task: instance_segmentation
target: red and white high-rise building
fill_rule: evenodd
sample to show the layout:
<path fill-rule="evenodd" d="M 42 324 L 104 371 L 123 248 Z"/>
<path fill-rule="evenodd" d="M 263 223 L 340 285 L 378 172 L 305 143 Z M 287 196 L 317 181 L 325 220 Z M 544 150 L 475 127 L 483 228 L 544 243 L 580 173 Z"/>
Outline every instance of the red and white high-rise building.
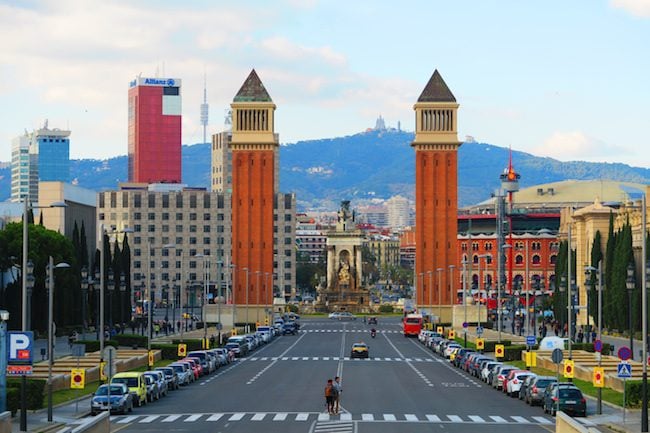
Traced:
<path fill-rule="evenodd" d="M 139 77 L 130 82 L 128 96 L 128 174 L 129 182 L 146 183 L 181 183 L 181 80 L 172 78 L 147 78 Z"/>

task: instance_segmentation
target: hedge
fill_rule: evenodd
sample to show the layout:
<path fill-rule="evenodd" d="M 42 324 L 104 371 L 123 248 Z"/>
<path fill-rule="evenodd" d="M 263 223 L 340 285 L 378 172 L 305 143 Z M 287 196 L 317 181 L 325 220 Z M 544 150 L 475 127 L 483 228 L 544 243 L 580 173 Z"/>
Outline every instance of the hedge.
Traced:
<path fill-rule="evenodd" d="M 169 360 L 179 360 L 178 353 L 178 348 L 177 344 L 164 344 L 156 343 L 151 346 L 152 350 L 160 350 L 161 352 L 162 359 Z"/>
<path fill-rule="evenodd" d="M 182 341 L 178 339 L 171 340 L 173 345 L 177 345 L 182 343 L 187 345 L 187 351 L 202 350 L 202 340 L 200 339 L 185 339 Z"/>
<path fill-rule="evenodd" d="M 627 405 L 630 407 L 642 407 L 642 381 L 638 380 L 628 380 L 625 382 Z"/>
<path fill-rule="evenodd" d="M 119 346 L 126 346 L 131 347 L 135 346 L 140 347 L 147 347 L 147 337 L 142 335 L 132 334 L 117 334 L 112 338 L 117 342 Z"/>
<path fill-rule="evenodd" d="M 45 379 L 37 379 L 27 378 L 26 397 L 27 409 L 31 410 L 35 410 L 43 408 L 44 396 L 44 392 L 46 381 Z M 20 408 L 20 389 L 22 378 L 7 378 L 7 407 L 13 414 Z"/>

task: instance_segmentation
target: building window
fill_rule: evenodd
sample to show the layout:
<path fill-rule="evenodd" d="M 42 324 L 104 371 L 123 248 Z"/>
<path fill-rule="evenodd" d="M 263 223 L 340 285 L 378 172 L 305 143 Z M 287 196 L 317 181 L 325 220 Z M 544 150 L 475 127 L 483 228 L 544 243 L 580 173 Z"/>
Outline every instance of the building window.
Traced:
<path fill-rule="evenodd" d="M 183 232 L 183 225 L 176 225 L 176 232 L 181 233 Z"/>
<path fill-rule="evenodd" d="M 204 197 L 203 202 L 203 206 L 205 209 L 209 209 L 211 201 L 210 200 L 210 195 L 211 194 L 207 193 L 202 197 Z"/>
<path fill-rule="evenodd" d="M 485 245 L 485 250 L 487 251 L 491 251 L 493 249 L 493 245 L 492 242 L 486 242 Z"/>
<path fill-rule="evenodd" d="M 141 225 L 139 224 L 135 224 L 134 227 L 134 232 L 138 233 L 141 232 Z"/>
<path fill-rule="evenodd" d="M 291 222 L 292 218 L 292 215 L 290 214 L 285 214 L 284 217 L 284 221 L 287 222 Z"/>
<path fill-rule="evenodd" d="M 224 221 L 224 214 L 220 213 L 218 214 L 217 215 L 217 221 Z"/>
<path fill-rule="evenodd" d="M 153 225 L 148 225 L 148 232 L 151 233 L 155 232 L 155 230 L 156 226 L 152 224 Z"/>
<path fill-rule="evenodd" d="M 472 251 L 477 251 L 479 250 L 479 246 L 478 242 L 473 242 L 472 245 Z"/>
<path fill-rule="evenodd" d="M 189 228 L 190 233 L 196 233 L 197 231 L 197 226 L 195 225 L 190 225 Z"/>
<path fill-rule="evenodd" d="M 211 225 L 204 225 L 203 228 L 203 232 L 205 233 L 209 233 L 211 231 L 210 226 Z"/>
<path fill-rule="evenodd" d="M 182 239 L 184 238 L 180 237 L 176 237 L 176 245 L 178 245 L 182 244 Z M 180 252 L 179 250 L 176 251 Z"/>
<path fill-rule="evenodd" d="M 149 195 L 148 193 L 148 208 L 152 209 L 156 207 L 155 201 L 156 202 L 154 193 L 153 195 L 151 192 Z"/>
<path fill-rule="evenodd" d="M 141 237 L 139 236 L 135 236 L 134 239 L 134 244 L 141 244 Z"/>
<path fill-rule="evenodd" d="M 190 237 L 190 240 L 189 241 L 191 245 L 195 245 L 197 242 L 197 238 L 195 237 Z"/>
<path fill-rule="evenodd" d="M 205 237 L 203 238 L 203 242 L 205 245 L 209 245 L 210 243 L 210 239 L 209 237 Z"/>
<path fill-rule="evenodd" d="M 465 242 L 464 241 L 461 245 L 461 250 L 463 251 L 467 251 L 467 243 Z"/>
<path fill-rule="evenodd" d="M 553 254 L 555 255 L 551 255 L 549 259 L 551 265 L 555 265 L 557 260 L 557 255 Z"/>
<path fill-rule="evenodd" d="M 134 212 L 134 220 L 141 220 L 141 213 L 139 212 Z"/>
<path fill-rule="evenodd" d="M 162 225 L 162 232 L 166 233 L 169 232 L 169 225 Z"/>
<path fill-rule="evenodd" d="M 180 209 L 183 208 L 183 195 L 180 193 L 179 192 L 176 196 L 176 208 Z"/>
<path fill-rule="evenodd" d="M 210 221 L 210 215 L 209 213 L 205 213 L 203 216 L 203 220 L 206 221 Z"/>
<path fill-rule="evenodd" d="M 190 194 L 190 208 L 196 208 L 197 206 L 197 198 L 196 194 L 192 194 L 191 196 Z"/>
<path fill-rule="evenodd" d="M 151 220 L 155 220 L 155 213 L 151 212 L 149 213 L 148 214 L 148 220 L 153 221 Z"/>
<path fill-rule="evenodd" d="M 140 208 L 141 206 L 141 194 L 137 193 L 138 194 L 134 194 L 133 199 L 134 199 L 133 203 L 135 208 Z"/>
<path fill-rule="evenodd" d="M 176 220 L 178 221 L 182 221 L 183 219 L 183 214 L 181 213 L 176 213 Z"/>
<path fill-rule="evenodd" d="M 105 193 L 99 193 L 99 206 L 100 208 L 104 208 L 105 206 Z"/>
<path fill-rule="evenodd" d="M 190 220 L 192 221 L 196 221 L 197 219 L 197 214 L 195 213 L 190 213 Z"/>
<path fill-rule="evenodd" d="M 537 251 L 541 250 L 541 243 L 539 242 L 532 242 L 531 248 L 533 251 Z"/>
<path fill-rule="evenodd" d="M 540 265 L 541 261 L 541 257 L 539 255 L 535 254 L 532 258 L 532 264 L 535 265 Z"/>
<path fill-rule="evenodd" d="M 523 264 L 524 260 L 524 259 L 523 255 L 519 254 L 517 254 L 515 258 L 515 263 L 516 265 L 520 265 Z"/>
<path fill-rule="evenodd" d="M 162 220 L 166 221 L 169 220 L 169 213 L 165 213 L 167 212 L 163 213 L 162 214 Z"/>
<path fill-rule="evenodd" d="M 163 194 L 162 197 L 162 207 L 164 208 L 168 208 L 169 206 L 169 194 Z"/>

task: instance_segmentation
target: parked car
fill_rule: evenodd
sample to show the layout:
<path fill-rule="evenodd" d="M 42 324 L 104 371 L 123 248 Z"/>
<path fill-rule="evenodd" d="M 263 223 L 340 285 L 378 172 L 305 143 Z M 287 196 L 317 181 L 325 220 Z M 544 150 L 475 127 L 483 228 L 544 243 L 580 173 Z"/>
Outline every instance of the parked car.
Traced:
<path fill-rule="evenodd" d="M 507 374 L 511 371 L 516 369 L 516 367 L 508 365 L 500 365 L 493 375 L 493 379 L 492 386 L 498 390 L 502 390 L 503 383 L 505 379 Z"/>
<path fill-rule="evenodd" d="M 553 387 L 544 400 L 544 409 L 545 413 L 549 413 L 555 416 L 558 406 L 558 398 L 559 400 L 559 410 L 573 416 L 586 416 L 586 401 L 580 389 L 574 386 L 561 386 L 563 385 Z"/>
<path fill-rule="evenodd" d="M 134 403 L 133 399 L 133 395 L 126 384 L 122 383 L 114 383 L 108 384 L 100 385 L 92 395 L 91 402 L 91 415 L 95 415 L 103 411 L 110 410 L 111 413 L 117 413 L 124 414 L 128 412 L 132 412 Z"/>
<path fill-rule="evenodd" d="M 179 380 L 179 376 L 171 366 L 167 366 L 165 367 L 158 367 L 154 370 L 160 371 L 164 374 L 167 385 L 168 390 L 174 390 L 178 389 L 180 385 Z"/>
<path fill-rule="evenodd" d="M 443 355 L 443 356 L 448 359 L 449 359 L 453 349 L 455 348 L 457 349 L 461 349 L 461 347 L 459 344 L 455 343 L 451 343 L 447 345 L 446 346 L 444 350 Z"/>
<path fill-rule="evenodd" d="M 200 363 L 204 374 L 214 371 L 213 364 L 206 351 L 193 351 L 188 353 L 188 357 L 198 358 L 200 361 Z"/>
<path fill-rule="evenodd" d="M 230 363 L 231 362 L 229 354 L 229 350 L 225 348 L 214 348 L 216 349 L 212 349 L 212 351 L 218 354 L 220 358 L 221 365 L 226 365 Z"/>
<path fill-rule="evenodd" d="M 543 404 L 544 392 L 547 387 L 552 383 L 556 383 L 557 379 L 552 376 L 536 376 L 526 389 L 526 394 L 524 398 L 525 402 L 530 405 L 533 406 L 537 404 Z"/>
<path fill-rule="evenodd" d="M 536 374 L 532 373 L 531 374 L 527 376 L 525 380 L 523 382 L 519 390 L 518 397 L 521 400 L 523 400 L 525 396 L 526 392 L 527 389 L 537 376 Z"/>
<path fill-rule="evenodd" d="M 493 370 L 500 365 L 502 365 L 502 363 L 497 361 L 491 361 L 486 363 L 481 372 L 481 378 L 484 382 L 489 383 L 491 383 L 491 376 L 490 376 Z"/>
<path fill-rule="evenodd" d="M 158 398 L 162 397 L 167 395 L 167 391 L 168 389 L 166 380 L 163 372 L 155 370 L 145 372 L 145 376 L 151 376 L 156 383 L 158 391 Z"/>
<path fill-rule="evenodd" d="M 154 377 L 150 375 L 144 374 L 144 377 L 147 390 L 147 401 L 152 402 L 160 398 L 160 392 L 156 381 Z"/>
<path fill-rule="evenodd" d="M 139 407 L 147 404 L 147 387 L 144 374 L 141 372 L 122 372 L 114 375 L 111 380 L 111 384 L 124 384 L 129 388 L 129 392 L 133 395 L 135 405 Z"/>
<path fill-rule="evenodd" d="M 513 371 L 509 376 L 505 385 L 505 392 L 508 396 L 513 397 L 518 396 L 521 387 L 526 378 L 533 373 L 526 371 L 517 372 L 519 371 Z"/>
<path fill-rule="evenodd" d="M 178 385 L 186 385 L 190 384 L 193 380 L 193 373 L 189 365 L 182 363 L 173 363 L 168 365 L 168 367 L 172 368 L 178 377 Z"/>

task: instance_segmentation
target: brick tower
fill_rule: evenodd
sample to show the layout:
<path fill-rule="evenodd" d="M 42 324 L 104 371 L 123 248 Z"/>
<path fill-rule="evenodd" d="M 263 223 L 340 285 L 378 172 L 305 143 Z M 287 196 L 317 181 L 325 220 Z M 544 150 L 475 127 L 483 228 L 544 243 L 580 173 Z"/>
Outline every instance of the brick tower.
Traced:
<path fill-rule="evenodd" d="M 274 111 L 276 107 L 256 73 L 253 69 L 231 104 L 232 114 L 232 253 L 234 292 L 234 303 L 238 306 L 237 321 L 254 322 L 266 305 L 272 305 L 273 295 L 271 290 L 263 290 L 264 278 L 273 274 L 274 212 L 274 203 L 276 184 L 276 157 L 278 145 L 278 137 L 274 132 Z"/>
<path fill-rule="evenodd" d="M 444 322 L 451 322 L 451 312 L 455 297 L 451 292 L 456 290 L 449 276 L 449 265 L 455 265 L 457 254 L 457 154 L 460 143 L 457 137 L 457 113 L 458 105 L 455 98 L 436 69 L 414 106 L 416 117 L 416 126 L 415 139 L 412 144 L 416 154 L 416 225 L 415 229 L 416 255 L 415 263 L 416 301 L 418 308 L 427 310 L 435 315 L 441 315 Z"/>

